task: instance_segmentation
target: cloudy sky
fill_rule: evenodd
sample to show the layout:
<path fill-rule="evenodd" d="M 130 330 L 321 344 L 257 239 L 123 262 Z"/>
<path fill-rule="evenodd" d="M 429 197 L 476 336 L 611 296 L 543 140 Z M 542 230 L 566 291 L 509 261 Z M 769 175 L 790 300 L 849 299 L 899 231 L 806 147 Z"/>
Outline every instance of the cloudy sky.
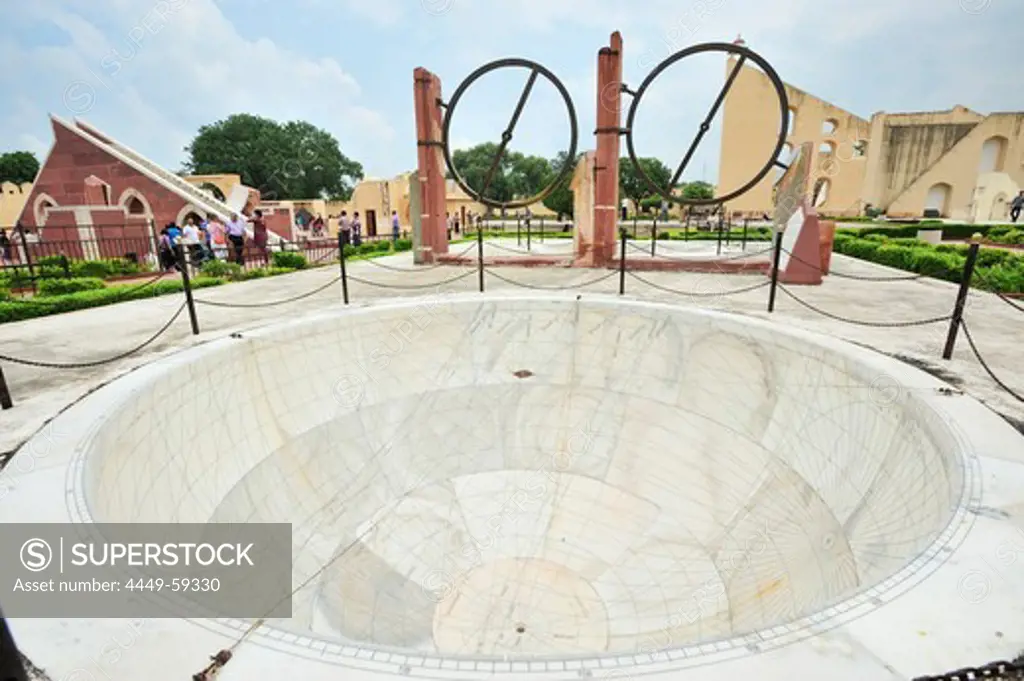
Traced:
<path fill-rule="evenodd" d="M 423 65 L 441 76 L 447 97 L 477 66 L 501 57 L 523 57 L 543 63 L 566 84 L 578 113 L 582 148 L 593 147 L 596 51 L 617 28 L 625 38 L 625 81 L 635 88 L 661 59 L 696 42 L 731 41 L 739 34 L 790 83 L 867 118 L 875 111 L 947 109 L 959 103 L 981 112 L 1024 110 L 1024 54 L 1018 36 L 1024 10 L 1017 0 L 470 0 L 0 0 L 0 150 L 29 149 L 43 158 L 52 140 L 47 114 L 80 117 L 175 171 L 186 157 L 182 150 L 202 125 L 242 111 L 281 120 L 305 119 L 334 133 L 345 154 L 362 163 L 368 175 L 391 176 L 416 166 L 411 70 Z M 724 58 L 711 54 L 680 63 L 654 84 L 638 110 L 637 151 L 676 166 L 724 79 Z M 460 145 L 498 139 L 526 79 L 525 70 L 504 70 L 471 87 L 454 115 L 452 137 Z M 512 148 L 549 157 L 567 146 L 569 126 L 565 107 L 551 85 L 540 83 L 516 131 Z M 715 181 L 718 141 L 712 133 L 684 177 Z"/>

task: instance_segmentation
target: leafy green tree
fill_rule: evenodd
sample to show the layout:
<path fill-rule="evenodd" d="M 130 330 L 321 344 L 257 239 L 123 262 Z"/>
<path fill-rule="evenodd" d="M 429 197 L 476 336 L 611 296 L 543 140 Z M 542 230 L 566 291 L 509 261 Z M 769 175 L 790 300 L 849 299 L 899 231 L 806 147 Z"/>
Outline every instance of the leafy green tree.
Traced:
<path fill-rule="evenodd" d="M 505 202 L 534 195 L 538 193 L 551 182 L 554 177 L 549 162 L 544 158 L 506 151 L 502 157 L 488 187 L 484 193 L 485 198 Z M 470 188 L 476 191 L 483 189 L 486 177 L 498 152 L 498 145 L 491 143 L 482 143 L 468 149 L 455 150 L 452 155 L 453 164 Z"/>
<path fill-rule="evenodd" d="M 350 159 L 341 152 L 337 141 L 331 134 L 304 121 L 282 123 L 249 114 L 237 114 L 200 128 L 197 135 L 185 149 L 189 157 L 184 166 L 190 174 L 213 174 L 232 173 L 240 175 L 243 183 L 259 190 L 265 199 L 276 200 L 323 198 L 345 200 L 350 199 L 355 183 L 364 177 L 361 164 Z"/>
<path fill-rule="evenodd" d="M 653 196 L 649 196 L 641 200 L 640 204 L 642 209 L 646 212 L 651 212 L 660 213 L 662 204 L 665 200 L 659 195 L 655 195 Z M 675 204 L 674 202 L 668 202 L 668 208 L 673 208 Z"/>
<path fill-rule="evenodd" d="M 651 188 L 637 172 L 629 158 L 624 156 L 620 161 L 619 170 L 620 193 L 631 201 L 634 207 L 634 212 L 639 212 L 641 201 L 652 193 Z M 655 185 L 661 188 L 668 188 L 673 172 L 663 163 L 659 159 L 649 157 L 638 159 L 640 166 Z"/>
<path fill-rule="evenodd" d="M 682 197 L 688 199 L 709 199 L 714 198 L 715 193 L 712 185 L 706 182 L 700 181 L 696 181 L 685 184 L 682 191 Z"/>
<path fill-rule="evenodd" d="M 33 153 L 26 151 L 16 151 L 0 154 L 0 182 L 11 182 L 17 184 L 29 183 L 33 182 L 40 169 L 39 162 Z"/>
<path fill-rule="evenodd" d="M 523 198 L 534 196 L 550 184 L 554 177 L 549 160 L 535 156 L 526 156 L 515 152 L 512 156 L 510 174 L 510 180 L 516 197 Z"/>
<path fill-rule="evenodd" d="M 551 210 L 561 215 L 574 216 L 574 194 L 570 187 L 572 179 L 571 171 L 556 187 L 549 196 L 544 199 L 543 204 Z M 550 164 L 552 178 L 558 175 L 565 163 L 568 153 L 562 150 Z M 578 162 L 582 154 L 578 154 L 575 161 Z"/>
<path fill-rule="evenodd" d="M 491 143 L 482 143 L 468 149 L 455 150 L 452 155 L 452 162 L 456 169 L 471 189 L 479 192 L 484 186 L 484 182 L 494 159 L 498 152 L 498 145 Z M 509 201 L 513 199 L 515 192 L 510 176 L 512 160 L 509 154 L 505 152 L 495 172 L 489 185 L 484 193 L 484 197 L 497 201 Z"/>

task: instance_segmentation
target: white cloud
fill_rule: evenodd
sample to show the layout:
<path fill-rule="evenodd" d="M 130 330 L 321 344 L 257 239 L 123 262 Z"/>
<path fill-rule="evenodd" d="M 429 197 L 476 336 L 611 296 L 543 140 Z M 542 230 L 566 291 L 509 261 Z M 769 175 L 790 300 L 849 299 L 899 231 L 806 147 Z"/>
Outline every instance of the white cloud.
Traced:
<path fill-rule="evenodd" d="M 30 11 L 47 16 L 70 37 L 70 44 L 59 47 L 39 47 L 18 56 L 23 63 L 43 64 L 62 92 L 73 86 L 72 94 L 55 100 L 73 110 L 53 109 L 60 116 L 80 115 L 166 166 L 176 169 L 183 159 L 182 146 L 190 140 L 199 126 L 241 111 L 281 120 L 305 119 L 334 133 L 346 154 L 364 161 L 368 171 L 387 173 L 366 162 L 395 142 L 395 133 L 385 116 L 361 100 L 361 88 L 355 77 L 334 60 L 310 58 L 282 48 L 267 38 L 252 39 L 240 34 L 212 0 L 119 0 L 104 4 L 44 0 Z M 6 123 L 27 127 L 16 111 Z M 85 18 L 98 15 L 95 23 Z"/>
<path fill-rule="evenodd" d="M 16 50 L 16 42 L 0 40 L 1 84 L 5 92 L 32 93 L 33 111 L 6 101 L 0 108 L 0 126 L 11 132 L 2 143 L 10 144 L 24 131 L 39 138 L 47 134 L 41 112 L 49 108 L 61 114 L 63 90 L 77 81 L 70 105 L 95 100 L 86 118 L 164 164 L 176 167 L 183 157 L 181 148 L 202 124 L 242 110 L 278 119 L 305 119 L 334 133 L 346 154 L 362 162 L 370 174 L 388 176 L 415 164 L 410 70 L 421 64 L 441 75 L 448 97 L 464 76 L 487 60 L 508 56 L 527 56 L 548 65 L 570 88 L 579 119 L 581 149 L 594 146 L 596 53 L 616 28 L 625 37 L 625 79 L 635 88 L 657 62 L 677 50 L 702 41 L 730 41 L 739 33 L 778 70 L 785 81 L 865 117 L 878 110 L 947 108 L 958 102 L 982 111 L 1020 108 L 1010 84 L 1023 59 L 1002 36 L 1012 11 L 994 3 L 982 15 L 963 12 L 961 0 L 650 0 L 638 4 L 612 0 L 295 0 L 288 6 L 260 0 L 49 0 L 18 4 L 15 13 L 61 28 L 71 42 Z M 642 152 L 658 156 L 671 165 L 678 163 L 724 76 L 724 66 L 710 59 L 708 68 L 675 67 L 658 83 L 641 109 L 647 137 Z M 462 109 L 455 134 L 459 139 L 496 139 L 521 86 L 509 79 L 513 94 Z M 557 101 L 516 129 L 516 147 L 551 157 L 564 143 L 564 109 Z M 697 171 L 714 174 L 718 151 L 712 135 L 699 153 Z M 242 26 L 254 26 L 265 37 L 247 35 Z M 302 37 L 317 28 L 322 33 L 305 43 Z"/>

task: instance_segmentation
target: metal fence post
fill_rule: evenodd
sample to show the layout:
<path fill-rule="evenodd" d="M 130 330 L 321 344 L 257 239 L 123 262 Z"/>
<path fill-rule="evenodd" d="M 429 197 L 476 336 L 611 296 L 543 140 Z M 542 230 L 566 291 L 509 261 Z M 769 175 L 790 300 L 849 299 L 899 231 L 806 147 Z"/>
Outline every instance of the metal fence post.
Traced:
<path fill-rule="evenodd" d="M 961 281 L 952 316 L 945 346 L 942 356 L 944 360 L 951 360 L 957 338 L 958 331 L 962 321 L 964 308 L 968 297 L 970 285 L 980 245 L 976 242 L 972 242 L 967 255 Z"/>
<path fill-rule="evenodd" d="M 528 217 L 525 221 L 526 225 L 527 237 L 527 251 L 531 250 L 531 231 L 532 233 L 531 224 L 532 220 Z"/>
<path fill-rule="evenodd" d="M 782 233 L 781 229 L 776 235 L 774 247 L 773 260 L 771 275 L 771 282 L 768 306 L 768 312 L 770 313 L 774 311 L 778 278 L 779 266 L 781 251 Z"/>
<path fill-rule="evenodd" d="M 747 241 L 747 233 L 748 229 L 749 219 L 745 217 L 743 224 L 742 249 L 745 253 Z"/>
<path fill-rule="evenodd" d="M 483 249 L 483 231 L 478 229 L 477 232 L 478 268 L 479 290 L 482 294 L 484 291 L 484 272 Z"/>
<path fill-rule="evenodd" d="M 545 229 L 544 218 L 542 215 L 540 219 L 541 222 L 540 227 L 541 227 L 540 234 L 540 240 L 542 244 L 544 241 L 544 233 Z"/>
<path fill-rule="evenodd" d="M 656 256 L 657 232 L 657 219 L 655 216 L 654 223 L 654 227 L 652 228 L 651 239 L 651 256 L 652 258 Z"/>
<path fill-rule="evenodd" d="M 5 410 L 13 408 L 13 404 L 11 396 L 3 371 L 2 367 L 0 367 L 0 409 Z"/>
<path fill-rule="evenodd" d="M 626 242 L 627 232 L 625 228 L 621 228 L 620 231 L 621 236 L 619 284 L 619 294 L 623 296 L 625 291 L 626 251 Z"/>
<path fill-rule="evenodd" d="M 182 278 L 193 335 L 198 335 L 200 333 L 195 305 L 192 292 L 185 248 L 183 244 L 180 243 L 176 246 L 179 266 L 181 270 Z"/>
<path fill-rule="evenodd" d="M 338 241 L 339 255 L 343 300 L 345 305 L 349 305 L 349 297 L 347 283 L 347 278 L 344 247 L 343 232 L 339 230 L 338 235 Z"/>
<path fill-rule="evenodd" d="M 0 677 L 6 681 L 28 681 L 28 675 L 21 660 L 21 654 L 8 626 L 7 621 L 0 611 L 0 648 L 4 653 L 0 658 Z"/>
<path fill-rule="evenodd" d="M 519 216 L 517 212 L 516 218 L 517 240 L 517 246 L 521 246 L 521 221 Z M 504 222 L 503 224 L 503 231 L 504 229 Z"/>
<path fill-rule="evenodd" d="M 719 217 L 717 228 L 717 255 L 721 255 L 722 243 L 722 233 L 723 227 L 721 217 Z"/>

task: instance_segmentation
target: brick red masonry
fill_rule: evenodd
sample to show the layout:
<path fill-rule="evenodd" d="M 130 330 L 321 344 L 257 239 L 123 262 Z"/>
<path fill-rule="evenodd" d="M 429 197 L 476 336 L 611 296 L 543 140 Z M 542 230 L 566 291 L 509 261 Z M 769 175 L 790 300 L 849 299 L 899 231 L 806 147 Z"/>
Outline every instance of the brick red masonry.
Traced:
<path fill-rule="evenodd" d="M 269 232 L 275 234 L 284 239 L 289 240 L 293 240 L 291 213 L 288 209 L 264 209 L 264 218 Z"/>
<path fill-rule="evenodd" d="M 85 180 L 93 175 L 111 186 L 111 203 L 117 202 L 125 190 L 131 188 L 139 192 L 150 205 L 157 228 L 175 220 L 183 207 L 189 202 L 67 129 L 57 121 L 53 121 L 55 144 L 40 172 L 20 218 L 25 226 L 35 228 L 41 226 L 36 224 L 34 206 L 37 195 L 47 194 L 60 206 L 78 206 L 90 204 Z M 51 235 L 43 233 L 48 240 Z"/>

